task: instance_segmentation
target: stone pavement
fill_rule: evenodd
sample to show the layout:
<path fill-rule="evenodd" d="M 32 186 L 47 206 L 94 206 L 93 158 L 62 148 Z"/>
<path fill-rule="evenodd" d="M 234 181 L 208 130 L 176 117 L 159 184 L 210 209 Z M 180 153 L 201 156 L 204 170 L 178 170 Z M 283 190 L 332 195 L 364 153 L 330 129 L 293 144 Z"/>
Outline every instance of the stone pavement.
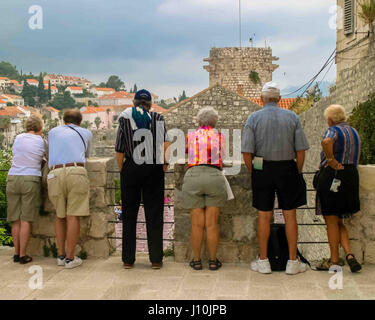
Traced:
<path fill-rule="evenodd" d="M 8 248 L 0 247 L 0 299 L 127 299 L 194 300 L 199 299 L 210 300 L 223 299 L 236 300 L 243 299 L 250 300 L 269 299 L 273 300 L 298 299 L 375 299 L 375 265 L 365 265 L 361 274 L 350 274 L 348 267 L 344 267 L 343 280 L 343 290 L 331 290 L 328 286 L 329 279 L 332 275 L 325 272 L 310 271 L 296 276 L 288 276 L 283 273 L 274 273 L 270 275 L 260 275 L 249 270 L 249 266 L 244 264 L 225 264 L 221 270 L 214 272 L 207 270 L 207 265 L 204 271 L 193 271 L 185 264 L 174 262 L 172 258 L 166 259 L 164 268 L 160 270 L 151 270 L 146 254 L 140 254 L 137 258 L 136 268 L 129 270 L 123 269 L 120 256 L 113 256 L 106 260 L 94 259 L 89 259 L 85 261 L 83 266 L 72 270 L 67 270 L 56 266 L 54 258 L 35 258 L 31 264 L 25 266 L 11 262 L 13 251 Z M 28 284 L 29 280 L 32 275 L 27 272 L 31 265 L 40 265 L 43 269 L 44 284 L 42 290 L 30 290 Z"/>

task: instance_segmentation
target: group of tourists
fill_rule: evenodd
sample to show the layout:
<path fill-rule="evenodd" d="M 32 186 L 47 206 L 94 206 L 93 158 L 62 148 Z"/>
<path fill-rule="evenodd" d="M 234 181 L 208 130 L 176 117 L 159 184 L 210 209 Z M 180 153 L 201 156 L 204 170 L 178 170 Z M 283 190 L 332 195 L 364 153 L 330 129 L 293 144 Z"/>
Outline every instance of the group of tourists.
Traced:
<path fill-rule="evenodd" d="M 33 115 L 26 122 L 26 132 L 17 136 L 13 148 L 13 162 L 7 180 L 8 220 L 12 222 L 12 233 L 15 249 L 14 262 L 27 263 L 33 261 L 26 253 L 27 242 L 30 234 L 30 224 L 38 219 L 41 198 L 40 193 L 43 176 L 47 175 L 48 195 L 56 211 L 56 234 L 58 250 L 57 265 L 72 268 L 82 265 L 82 260 L 74 255 L 80 231 L 79 217 L 89 215 L 89 182 L 85 165 L 90 150 L 92 135 L 89 131 L 80 127 L 82 116 L 78 110 L 66 110 L 63 119 L 65 124 L 51 130 L 48 135 L 48 144 L 43 138 L 41 120 Z M 307 271 L 307 265 L 297 258 L 298 227 L 296 209 L 307 204 L 306 184 L 302 174 L 308 142 L 298 116 L 294 112 L 277 107 L 281 97 L 277 83 L 271 82 L 264 85 L 262 92 L 263 109 L 251 114 L 245 124 L 242 140 L 242 156 L 251 178 L 253 197 L 253 207 L 259 211 L 258 228 L 259 257 L 251 263 L 251 270 L 265 274 L 272 272 L 268 254 L 271 220 L 276 197 L 285 219 L 285 228 L 289 251 L 286 273 L 292 275 Z M 125 269 L 133 269 L 136 258 L 136 227 L 139 208 L 143 202 L 146 220 L 149 255 L 152 269 L 159 269 L 163 267 L 164 181 L 169 159 L 168 149 L 171 143 L 163 116 L 155 112 L 151 112 L 152 98 L 148 90 L 140 90 L 135 94 L 134 107 L 124 110 L 120 116 L 115 149 L 121 180 L 122 216 L 123 227 L 122 260 Z M 217 257 L 220 208 L 234 196 L 225 176 L 223 162 L 225 158 L 225 137 L 216 130 L 219 114 L 213 107 L 205 107 L 198 112 L 197 119 L 200 127 L 186 135 L 187 170 L 183 180 L 181 195 L 183 207 L 191 212 L 191 241 L 193 256 L 189 266 L 195 270 L 203 270 L 201 255 L 203 239 L 206 232 L 209 270 L 217 270 L 223 266 Z M 348 232 L 343 221 L 359 211 L 359 180 L 357 168 L 360 156 L 360 136 L 346 121 L 345 109 L 338 105 L 331 105 L 324 112 L 329 127 L 323 137 L 321 161 L 313 182 L 316 189 L 317 214 L 323 215 L 326 223 L 331 256 L 318 264 L 318 269 L 325 270 L 343 263 L 339 256 L 339 245 L 344 249 L 347 262 L 352 272 L 360 271 L 361 267 L 351 250 Z"/>

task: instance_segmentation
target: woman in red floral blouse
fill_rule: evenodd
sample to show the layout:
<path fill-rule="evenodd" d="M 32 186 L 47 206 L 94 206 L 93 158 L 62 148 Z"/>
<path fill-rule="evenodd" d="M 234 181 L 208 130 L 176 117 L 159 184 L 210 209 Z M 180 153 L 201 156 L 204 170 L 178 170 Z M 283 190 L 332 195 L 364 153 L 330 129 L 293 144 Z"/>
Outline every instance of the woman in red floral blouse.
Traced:
<path fill-rule="evenodd" d="M 220 208 L 224 205 L 228 198 L 224 175 L 222 171 L 223 167 L 223 157 L 225 149 L 225 145 L 224 136 L 214 129 L 218 120 L 218 113 L 211 107 L 205 107 L 198 114 L 199 129 L 194 132 L 190 132 L 187 136 L 188 169 L 185 175 L 182 190 L 183 204 L 186 209 L 190 209 L 192 224 L 191 236 L 192 246 L 194 253 L 194 259 L 190 262 L 190 266 L 197 271 L 203 269 L 200 255 L 204 232 L 206 228 L 207 245 L 209 253 L 209 270 L 218 270 L 222 265 L 216 256 L 219 235 L 218 220 Z"/>

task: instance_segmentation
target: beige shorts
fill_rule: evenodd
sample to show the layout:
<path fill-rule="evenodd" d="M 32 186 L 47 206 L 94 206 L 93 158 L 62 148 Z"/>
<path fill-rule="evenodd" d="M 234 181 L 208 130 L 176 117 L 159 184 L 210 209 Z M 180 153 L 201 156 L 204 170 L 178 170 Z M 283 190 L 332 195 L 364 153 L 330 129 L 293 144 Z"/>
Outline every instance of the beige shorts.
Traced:
<path fill-rule="evenodd" d="M 7 180 L 6 192 L 7 198 L 7 220 L 11 222 L 19 220 L 30 222 L 34 222 L 38 219 L 41 202 L 41 177 L 33 176 L 16 176 L 8 175 Z"/>
<path fill-rule="evenodd" d="M 228 196 L 225 183 L 225 179 L 221 171 L 215 168 L 206 166 L 196 166 L 188 169 L 184 177 L 182 189 L 182 201 L 184 209 L 189 209 L 211 207 L 222 207 L 227 200 Z"/>
<path fill-rule="evenodd" d="M 48 187 L 48 192 L 49 198 L 56 210 L 57 217 L 61 218 L 65 218 L 68 216 L 89 216 L 89 192 L 90 186 L 87 172 L 85 168 L 76 166 L 78 167 L 69 167 L 56 169 L 50 171 L 47 179 Z"/>

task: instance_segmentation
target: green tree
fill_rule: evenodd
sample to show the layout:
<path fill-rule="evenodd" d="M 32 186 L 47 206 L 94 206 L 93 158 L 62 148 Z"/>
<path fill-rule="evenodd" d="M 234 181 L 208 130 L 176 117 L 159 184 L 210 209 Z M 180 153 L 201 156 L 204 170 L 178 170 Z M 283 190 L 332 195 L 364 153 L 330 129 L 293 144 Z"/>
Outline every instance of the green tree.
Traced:
<path fill-rule="evenodd" d="M 40 105 L 46 101 L 46 93 L 45 91 L 43 78 L 42 73 L 40 73 L 39 77 L 38 81 L 39 80 L 38 86 L 37 93 L 39 100 Z"/>
<path fill-rule="evenodd" d="M 113 76 L 110 76 L 106 84 L 107 89 L 108 88 L 112 88 L 116 90 L 117 91 L 119 91 L 124 88 L 125 83 L 117 76 L 115 75 L 111 75 Z"/>
<path fill-rule="evenodd" d="M 133 93 L 136 93 L 138 90 L 137 86 L 138 85 L 134 84 Z"/>
<path fill-rule="evenodd" d="M 31 106 L 35 106 L 36 102 L 35 101 L 35 97 L 37 96 L 38 92 L 38 88 L 34 86 L 30 85 L 25 81 L 23 87 L 23 89 L 21 95 L 24 99 L 25 105 Z"/>
<path fill-rule="evenodd" d="M 102 122 L 100 118 L 101 117 L 96 117 L 94 121 L 94 122 L 96 126 L 98 131 L 100 125 Z"/>
<path fill-rule="evenodd" d="M 91 123 L 89 121 L 85 120 L 81 125 L 83 128 L 90 129 L 91 127 Z"/>
<path fill-rule="evenodd" d="M 359 3 L 361 11 L 358 14 L 360 18 L 368 24 L 370 32 L 374 33 L 374 26 L 373 24 L 375 20 L 375 0 L 363 0 L 359 2 Z"/>
<path fill-rule="evenodd" d="M 48 84 L 48 90 L 47 95 L 49 102 L 52 98 L 51 85 L 51 84 L 50 80 Z"/>
<path fill-rule="evenodd" d="M 184 89 L 183 92 L 181 96 L 179 98 L 179 102 L 180 102 L 187 99 L 186 93 Z"/>
<path fill-rule="evenodd" d="M 355 128 L 358 132 L 361 138 L 362 143 L 362 147 L 361 158 L 360 163 L 364 165 L 371 164 L 375 164 L 375 125 L 374 127 L 375 119 L 375 94 L 369 96 L 369 98 L 366 102 L 359 104 L 353 111 L 349 120 L 350 125 Z"/>
<path fill-rule="evenodd" d="M 3 61 L 1 62 L 0 63 L 0 76 L 7 77 L 14 80 L 20 80 L 20 75 L 15 66 L 12 65 L 8 62 Z"/>
<path fill-rule="evenodd" d="M 51 106 L 59 110 L 62 110 L 68 108 L 73 108 L 75 105 L 75 100 L 73 99 L 68 91 L 66 91 L 62 94 L 56 94 L 51 102 L 50 101 Z"/>

